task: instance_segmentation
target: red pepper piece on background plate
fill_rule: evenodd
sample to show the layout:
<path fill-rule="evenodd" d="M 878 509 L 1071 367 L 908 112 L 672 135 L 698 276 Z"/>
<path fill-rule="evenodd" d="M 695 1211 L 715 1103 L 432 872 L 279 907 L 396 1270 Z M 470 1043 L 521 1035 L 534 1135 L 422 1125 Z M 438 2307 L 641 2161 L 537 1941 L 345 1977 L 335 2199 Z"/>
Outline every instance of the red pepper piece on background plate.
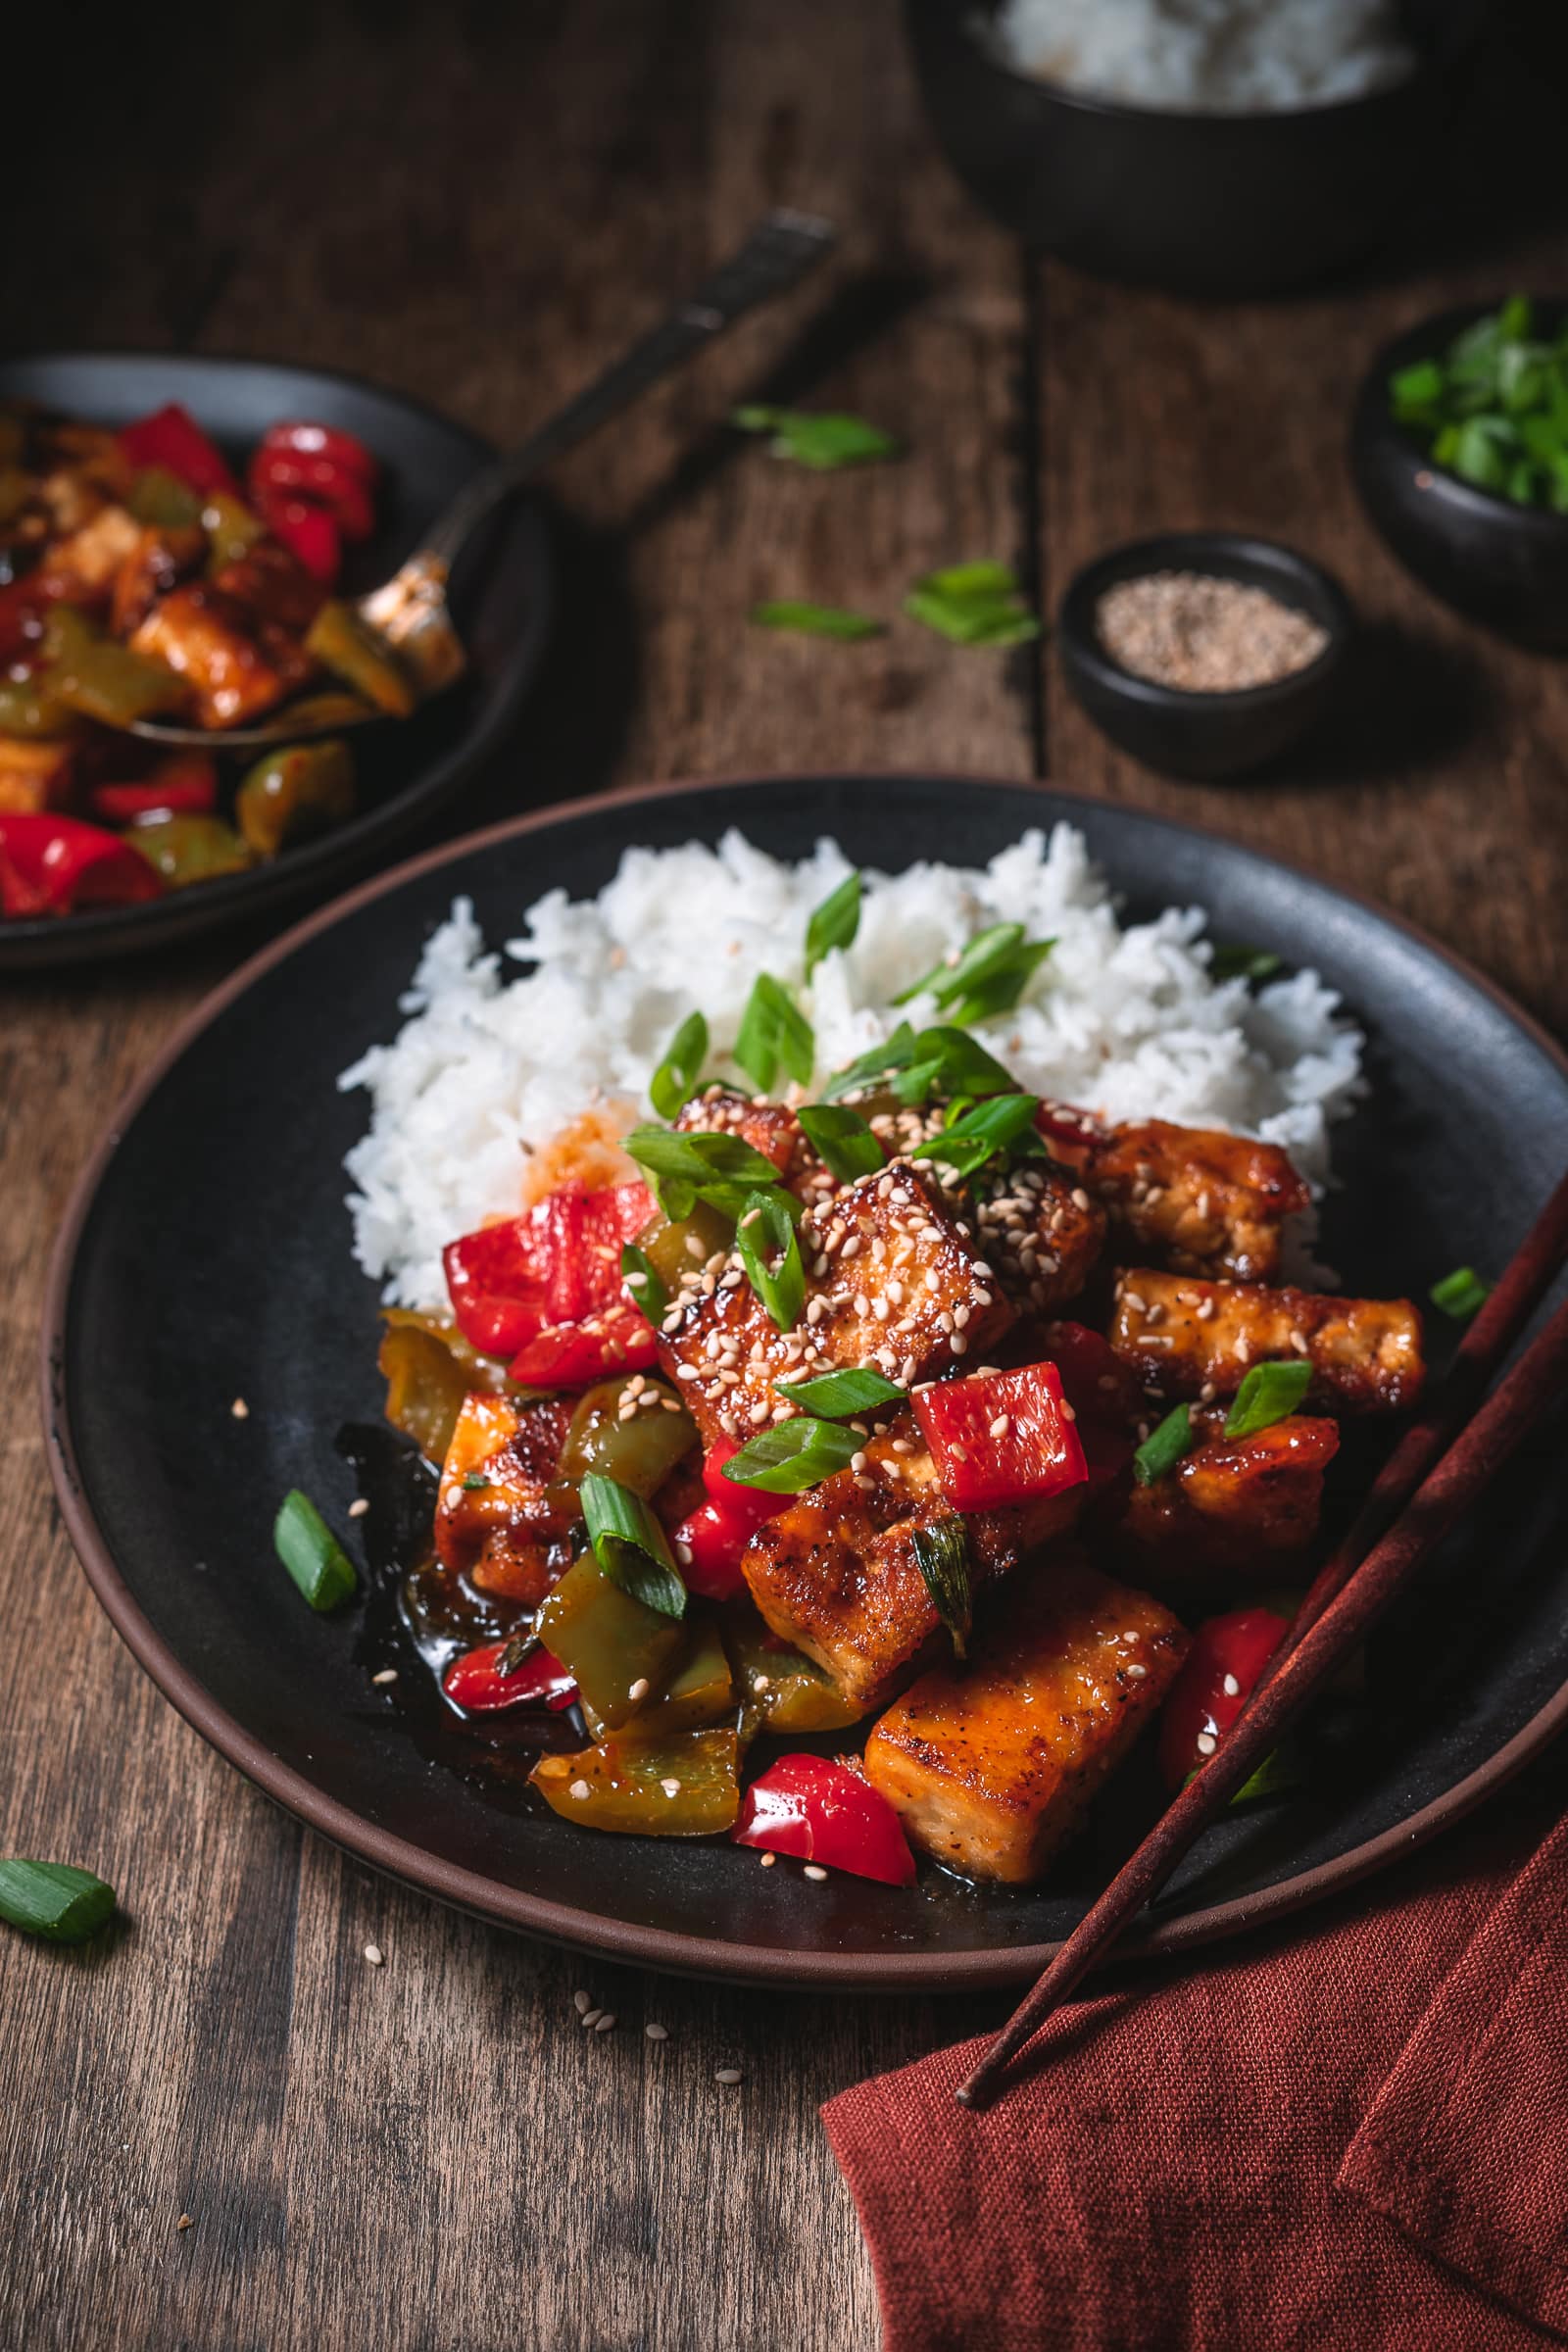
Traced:
<path fill-rule="evenodd" d="M 1255 1605 L 1210 1619 L 1197 1629 L 1191 1648 L 1165 1700 L 1159 1735 L 1159 1765 L 1169 1788 L 1177 1790 L 1210 1756 L 1234 1723 L 1289 1629 L 1286 1618 Z"/>
<path fill-rule="evenodd" d="M 89 794 L 94 814 L 109 824 L 126 824 L 154 812 L 203 815 L 215 812 L 218 803 L 218 777 L 215 762 L 202 753 L 176 755 L 159 762 L 148 776 L 133 782 L 106 783 L 95 786 Z"/>
<path fill-rule="evenodd" d="M 364 443 L 343 429 L 312 421 L 280 419 L 268 427 L 262 438 L 261 448 L 327 459 L 356 475 L 368 487 L 373 487 L 380 473 L 379 462 Z"/>
<path fill-rule="evenodd" d="M 51 814 L 0 814 L 0 913 L 14 917 L 68 913 L 85 906 L 136 904 L 163 896 L 164 884 L 149 862 L 118 835 L 78 819 Z"/>
<path fill-rule="evenodd" d="M 454 1702 L 469 1712 L 491 1712 L 523 1705 L 544 1706 L 553 1711 L 563 1711 L 577 1701 L 578 1688 L 572 1676 L 549 1650 L 540 1645 L 528 1651 L 511 1674 L 502 1672 L 503 1660 L 513 1644 L 511 1639 L 471 1650 L 453 1660 L 443 1675 L 443 1689 Z"/>
<path fill-rule="evenodd" d="M 915 1882 L 915 1863 L 898 1817 L 890 1803 L 858 1774 L 818 1755 L 805 1752 L 782 1755 L 744 1791 L 738 1822 L 731 1832 L 733 1841 L 827 1866 L 891 1885 L 906 1886 Z"/>
<path fill-rule="evenodd" d="M 333 458 L 264 445 L 253 454 L 247 472 L 247 485 L 252 501 L 263 513 L 270 498 L 298 499 L 325 510 L 345 539 L 358 542 L 371 536 L 376 518 L 368 487 L 361 474 L 340 465 Z"/>
<path fill-rule="evenodd" d="M 910 1401 L 932 1453 L 943 1493 L 957 1511 L 975 1511 L 1056 1494 L 1088 1479 L 1084 1450 L 1054 1363 L 1043 1362 L 1016 1370 L 938 1383 L 915 1391 Z"/>
<path fill-rule="evenodd" d="M 123 453 L 137 469 L 164 468 L 203 496 L 220 493 L 238 500 L 241 488 L 220 452 L 181 405 L 172 403 L 121 429 L 117 437 Z"/>
<path fill-rule="evenodd" d="M 270 490 L 255 501 L 268 529 L 283 544 L 312 576 L 329 585 L 335 582 L 341 564 L 341 542 L 338 522 L 327 510 L 300 497 Z"/>

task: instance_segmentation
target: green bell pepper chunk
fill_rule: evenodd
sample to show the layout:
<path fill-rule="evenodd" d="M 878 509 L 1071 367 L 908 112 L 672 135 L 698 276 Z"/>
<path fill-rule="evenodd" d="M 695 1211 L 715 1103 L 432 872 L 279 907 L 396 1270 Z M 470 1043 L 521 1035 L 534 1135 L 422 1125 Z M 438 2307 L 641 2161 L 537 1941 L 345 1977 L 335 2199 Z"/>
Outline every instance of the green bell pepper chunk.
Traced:
<path fill-rule="evenodd" d="M 793 1647 L 776 1645 L 765 1623 L 748 1600 L 730 1605 L 725 1615 L 725 1639 L 739 1693 L 739 1732 L 743 1748 L 760 1730 L 784 1736 L 845 1729 L 860 1720 L 864 1710 L 846 1700 L 824 1669 Z"/>
<path fill-rule="evenodd" d="M 47 664 L 38 681 L 42 691 L 71 710 L 113 726 L 127 726 L 131 721 L 177 709 L 186 699 L 186 685 L 166 663 L 140 655 L 97 633 L 82 613 L 69 605 L 53 606 L 45 628 L 44 647 Z"/>
<path fill-rule="evenodd" d="M 646 1740 L 729 1720 L 732 1727 L 736 1702 L 734 1677 L 717 1623 L 710 1619 L 692 1621 L 687 1651 L 639 1709 L 628 1728 L 627 1736 Z"/>
<path fill-rule="evenodd" d="M 616 1730 L 628 1723 L 687 1646 L 684 1623 L 654 1611 L 611 1582 L 591 1553 L 583 1555 L 549 1592 L 539 1611 L 534 1628 L 545 1646 L 562 1661 L 577 1682 L 585 1715 L 594 1733 Z"/>
<path fill-rule="evenodd" d="M 627 1396 L 627 1377 L 619 1376 L 594 1384 L 578 1400 L 562 1451 L 558 1476 L 575 1487 L 590 1472 L 609 1478 L 650 1501 L 670 1472 L 697 1443 L 697 1428 L 685 1410 L 666 1411 L 663 1399 L 679 1402 L 674 1391 L 659 1381 L 647 1381 L 643 1394 L 654 1391 L 662 1400 L 652 1407 L 638 1407 L 625 1420 L 620 1417 Z"/>
<path fill-rule="evenodd" d="M 352 754 L 342 739 L 332 738 L 283 747 L 267 754 L 246 772 L 235 794 L 235 818 L 248 847 L 263 857 L 274 856 L 283 847 L 331 829 L 353 815 L 355 771 Z"/>
<path fill-rule="evenodd" d="M 673 1298 L 683 1279 L 717 1251 L 728 1251 L 734 1244 L 734 1223 L 705 1201 L 698 1200 L 689 1217 L 674 1223 L 659 1212 L 638 1240 L 668 1294 Z"/>
<path fill-rule="evenodd" d="M 304 641 L 307 654 L 345 682 L 383 713 L 406 718 L 416 706 L 413 686 L 390 648 L 348 605 L 330 598 L 320 609 Z"/>
<path fill-rule="evenodd" d="M 37 741 L 56 740 L 71 734 L 78 724 L 75 712 L 47 690 L 36 677 L 24 680 L 0 680 L 0 734 Z"/>
<path fill-rule="evenodd" d="M 200 520 L 207 534 L 209 545 L 207 571 L 211 577 L 242 557 L 266 534 L 266 524 L 242 502 L 224 491 L 216 491 L 198 503 Z"/>
<path fill-rule="evenodd" d="M 656 1836 L 697 1837 L 720 1834 L 733 1826 L 739 1812 L 738 1742 L 732 1728 L 687 1731 L 650 1740 L 619 1737 L 573 1755 L 544 1755 L 533 1770 L 532 1782 L 556 1813 L 584 1827 Z"/>
<path fill-rule="evenodd" d="M 124 834 L 124 839 L 148 860 L 173 890 L 224 875 L 248 870 L 255 862 L 254 855 L 230 825 L 216 816 L 192 813 L 164 813 L 138 819 Z"/>
<path fill-rule="evenodd" d="M 162 529 L 189 528 L 203 521 L 203 501 L 199 494 L 172 472 L 161 466 L 151 466 L 136 473 L 124 502 L 129 513 L 143 524 Z"/>

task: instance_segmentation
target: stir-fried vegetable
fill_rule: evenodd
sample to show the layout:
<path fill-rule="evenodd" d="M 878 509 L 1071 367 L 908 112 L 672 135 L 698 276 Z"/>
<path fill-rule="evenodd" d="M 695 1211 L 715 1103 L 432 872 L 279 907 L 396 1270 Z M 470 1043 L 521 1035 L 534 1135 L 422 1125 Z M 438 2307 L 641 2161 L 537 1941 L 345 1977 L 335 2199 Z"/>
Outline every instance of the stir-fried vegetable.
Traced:
<path fill-rule="evenodd" d="M 675 1466 L 697 1443 L 697 1431 L 672 1387 L 635 1375 L 635 1389 L 622 1376 L 599 1382 L 583 1392 L 576 1404 L 561 1459 L 560 1477 L 576 1486 L 591 1472 L 610 1480 L 650 1501 Z"/>
<path fill-rule="evenodd" d="M 1249 1607 L 1212 1618 L 1199 1628 L 1188 1655 L 1170 1690 L 1161 1721 L 1159 1750 L 1161 1769 L 1168 1785 L 1176 1789 L 1210 1757 L 1239 1715 L 1289 1629 L 1288 1620 L 1264 1607 Z"/>
<path fill-rule="evenodd" d="M 894 1807 L 858 1774 L 812 1753 L 783 1755 L 747 1788 L 732 1838 L 737 1842 L 834 1868 L 895 1886 L 909 1886 L 915 1879 L 914 1860 Z"/>
<path fill-rule="evenodd" d="M 148 860 L 170 889 L 179 889 L 222 875 L 246 871 L 256 862 L 252 851 L 232 828 L 215 815 L 153 812 L 132 825 L 124 837 L 130 847 Z"/>
<path fill-rule="evenodd" d="M 559 1713 L 576 1703 L 579 1694 L 573 1678 L 556 1657 L 535 1639 L 514 1637 L 468 1651 L 451 1662 L 441 1680 L 448 1697 L 466 1712 L 487 1713 L 520 1707 L 545 1708 Z"/>
<path fill-rule="evenodd" d="M 545 1755 L 534 1768 L 531 1781 L 555 1812 L 583 1827 L 659 1836 L 692 1837 L 716 1835 L 732 1827 L 739 1809 L 738 1743 L 734 1730 L 707 1729 L 675 1733 L 645 1740 L 622 1735 L 574 1755 Z"/>
<path fill-rule="evenodd" d="M 914 1412 L 934 1457 L 943 1493 L 957 1511 L 977 1511 L 1028 1498 L 1053 1495 L 1088 1478 L 1083 1449 L 1054 1363 L 1039 1363 L 1021 1369 L 938 1384 L 918 1391 L 913 1399 Z"/>
<path fill-rule="evenodd" d="M 630 1722 L 686 1647 L 687 1637 L 679 1619 L 653 1609 L 614 1583 L 591 1552 L 577 1561 L 552 1590 L 539 1610 L 535 1629 L 544 1643 L 575 1679 L 591 1730 L 614 1730 Z"/>
<path fill-rule="evenodd" d="M 354 757 L 345 741 L 329 738 L 278 748 L 266 754 L 245 774 L 235 796 L 235 818 L 247 844 L 260 856 L 272 857 L 285 847 L 334 828 L 352 816 L 355 805 Z"/>

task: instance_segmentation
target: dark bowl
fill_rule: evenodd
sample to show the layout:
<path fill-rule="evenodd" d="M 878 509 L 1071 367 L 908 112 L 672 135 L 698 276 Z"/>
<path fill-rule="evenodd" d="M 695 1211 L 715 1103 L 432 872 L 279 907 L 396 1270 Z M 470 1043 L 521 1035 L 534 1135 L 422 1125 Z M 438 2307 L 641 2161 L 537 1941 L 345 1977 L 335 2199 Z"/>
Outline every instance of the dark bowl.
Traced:
<path fill-rule="evenodd" d="M 1261 767 L 1306 734 L 1324 716 L 1338 693 L 1355 621 L 1345 594 L 1329 574 L 1296 551 L 1262 539 L 1220 531 L 1161 534 L 1116 548 L 1080 569 L 1063 595 L 1057 617 L 1056 645 L 1065 675 L 1080 703 L 1110 739 L 1149 767 L 1185 778 L 1221 779 Z M 1329 644 L 1311 664 L 1276 683 L 1232 692 L 1202 693 L 1171 688 L 1138 676 L 1115 662 L 1100 642 L 1096 614 L 1101 595 L 1119 582 L 1161 570 L 1187 570 L 1233 579 L 1264 589 L 1283 604 L 1307 613 L 1328 632 Z"/>
<path fill-rule="evenodd" d="M 1393 418 L 1387 389 L 1390 376 L 1403 367 L 1444 350 L 1458 333 L 1497 306 L 1493 302 L 1457 307 L 1430 318 L 1380 350 L 1361 385 L 1352 416 L 1350 454 L 1351 470 L 1367 514 L 1396 556 L 1424 585 L 1460 613 L 1520 644 L 1548 652 L 1568 650 L 1568 515 L 1522 505 L 1474 486 L 1434 465 L 1414 436 Z M 1537 320 L 1554 333 L 1568 315 L 1568 304 L 1560 299 L 1536 303 Z"/>
<path fill-rule="evenodd" d="M 1266 115 L 1177 113 L 1094 98 L 1035 79 L 997 61 L 983 37 L 1000 0 L 905 0 L 906 31 L 928 116 L 957 174 L 988 212 L 1029 241 L 1097 275 L 1162 287 L 1181 294 L 1228 298 L 1276 292 L 1330 277 L 1377 247 L 1398 224 L 1414 192 L 1429 184 L 1426 164 L 1455 95 L 1456 68 L 1481 28 L 1481 0 L 1405 0 L 1399 14 L 1422 62 L 1406 81 L 1364 98 Z"/>

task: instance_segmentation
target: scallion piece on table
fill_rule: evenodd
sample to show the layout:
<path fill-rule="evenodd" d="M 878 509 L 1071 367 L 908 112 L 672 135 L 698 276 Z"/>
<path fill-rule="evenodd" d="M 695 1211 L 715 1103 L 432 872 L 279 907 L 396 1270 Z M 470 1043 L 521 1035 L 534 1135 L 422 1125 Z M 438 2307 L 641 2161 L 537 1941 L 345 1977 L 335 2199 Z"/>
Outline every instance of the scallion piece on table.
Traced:
<path fill-rule="evenodd" d="M 678 1619 L 685 1615 L 688 1593 L 672 1559 L 663 1527 L 643 1498 L 612 1479 L 591 1471 L 582 1478 L 579 1494 L 590 1542 L 599 1566 L 614 1585 L 657 1614 Z"/>
<path fill-rule="evenodd" d="M 875 638 L 884 632 L 884 622 L 849 609 L 829 607 L 802 600 L 770 600 L 755 605 L 750 615 L 753 625 L 778 631 L 798 633 L 849 643 Z"/>
<path fill-rule="evenodd" d="M 1008 565 L 990 559 L 940 568 L 917 581 L 905 600 L 905 612 L 955 643 L 970 646 L 1012 646 L 1039 636 L 1041 623 L 1023 600 L 1015 574 Z"/>
<path fill-rule="evenodd" d="M 287 1494 L 276 1515 L 273 1532 L 275 1551 L 308 1603 L 318 1612 L 327 1612 L 356 1594 L 359 1582 L 352 1563 L 314 1503 L 298 1489 Z"/>
<path fill-rule="evenodd" d="M 777 1187 L 767 1192 L 758 1191 L 747 1200 L 737 1223 L 736 1245 L 753 1287 L 775 1325 L 785 1332 L 793 1329 L 805 1305 L 805 1275 L 794 1222 L 781 1203 Z"/>
<path fill-rule="evenodd" d="M 917 1529 L 912 1536 L 912 1548 L 934 1609 L 950 1636 L 956 1658 L 964 1660 L 972 1622 L 972 1592 L 967 1536 L 962 1516 L 954 1513 L 928 1528 Z"/>
<path fill-rule="evenodd" d="M 74 1866 L 21 1858 L 0 1858 L 0 1917 L 16 1928 L 49 1940 L 67 1942 L 82 1941 L 106 1923 L 116 1907 L 115 1889 L 92 1873 Z"/>
<path fill-rule="evenodd" d="M 872 1412 L 885 1404 L 904 1402 L 906 1394 L 900 1387 L 869 1368 L 852 1367 L 820 1374 L 806 1380 L 774 1383 L 777 1394 L 804 1407 L 811 1415 L 832 1421 Z"/>
<path fill-rule="evenodd" d="M 879 1170 L 885 1163 L 885 1154 L 874 1133 L 861 1115 L 851 1107 L 834 1103 L 820 1103 L 803 1106 L 796 1115 L 810 1144 L 836 1178 L 844 1184 Z"/>
<path fill-rule="evenodd" d="M 799 1494 L 845 1468 L 863 1443 L 859 1436 L 829 1421 L 802 1416 L 764 1428 L 722 1465 L 722 1475 L 733 1483 L 774 1493 Z"/>
<path fill-rule="evenodd" d="M 755 404 L 733 409 L 730 422 L 743 431 L 768 434 L 771 454 L 818 471 L 886 460 L 898 454 L 899 444 L 887 432 L 857 416 L 844 413 L 813 413 Z"/>
<path fill-rule="evenodd" d="M 814 1037 L 811 1027 L 784 987 L 771 974 L 760 972 L 754 983 L 737 1035 L 733 1057 L 762 1093 L 772 1088 L 780 1066 L 803 1087 L 809 1082 L 814 1064 Z"/>
<path fill-rule="evenodd" d="M 1191 1448 L 1196 1437 L 1190 1407 L 1185 1403 L 1176 1406 L 1152 1432 L 1135 1452 L 1133 1463 L 1135 1479 L 1142 1485 L 1152 1485 L 1168 1474 Z"/>
<path fill-rule="evenodd" d="M 862 902 L 862 877 L 857 869 L 851 872 L 812 911 L 808 922 L 806 938 L 806 977 L 808 982 L 819 962 L 833 950 L 848 950 L 858 934 Z"/>
<path fill-rule="evenodd" d="M 667 1290 L 649 1256 L 638 1245 L 628 1242 L 622 1246 L 619 1264 L 623 1284 L 633 1301 L 649 1322 L 657 1325 L 662 1322 L 669 1305 Z"/>
<path fill-rule="evenodd" d="M 654 1107 L 662 1118 L 673 1120 L 695 1091 L 709 1049 L 709 1030 L 703 1013 L 694 1011 L 681 1022 L 650 1082 L 649 1092 Z"/>
<path fill-rule="evenodd" d="M 1432 1303 L 1454 1321 L 1470 1321 L 1491 1295 L 1491 1286 L 1470 1267 L 1466 1266 L 1452 1271 L 1431 1287 L 1429 1294 Z"/>
<path fill-rule="evenodd" d="M 1225 1435 L 1232 1438 L 1249 1437 L 1287 1417 L 1298 1407 L 1312 1382 L 1314 1366 L 1304 1357 L 1285 1361 L 1265 1362 L 1251 1367 L 1241 1384 L 1224 1424 Z"/>

